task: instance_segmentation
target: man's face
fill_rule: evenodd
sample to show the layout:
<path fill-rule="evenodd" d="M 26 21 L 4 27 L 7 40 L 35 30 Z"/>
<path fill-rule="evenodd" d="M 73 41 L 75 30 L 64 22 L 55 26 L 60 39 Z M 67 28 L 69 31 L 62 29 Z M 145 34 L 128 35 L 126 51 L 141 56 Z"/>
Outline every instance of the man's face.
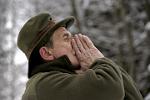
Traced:
<path fill-rule="evenodd" d="M 53 44 L 53 48 L 52 49 L 53 55 L 55 58 L 59 58 L 60 56 L 67 55 L 67 56 L 71 62 L 72 64 L 75 68 L 79 67 L 79 63 L 75 55 L 75 52 L 72 47 L 71 42 L 72 36 L 70 32 L 64 27 L 61 27 L 57 29 L 54 33 L 52 37 Z"/>

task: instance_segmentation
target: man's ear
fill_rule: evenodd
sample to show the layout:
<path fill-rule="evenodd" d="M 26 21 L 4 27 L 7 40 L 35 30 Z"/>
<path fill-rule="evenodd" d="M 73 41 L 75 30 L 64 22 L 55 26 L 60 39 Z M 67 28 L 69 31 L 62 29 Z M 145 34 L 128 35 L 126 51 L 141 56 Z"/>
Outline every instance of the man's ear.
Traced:
<path fill-rule="evenodd" d="M 42 47 L 39 49 L 39 53 L 43 59 L 47 61 L 54 60 L 54 56 L 53 56 L 51 51 L 47 49 L 49 48 L 45 47 Z"/>

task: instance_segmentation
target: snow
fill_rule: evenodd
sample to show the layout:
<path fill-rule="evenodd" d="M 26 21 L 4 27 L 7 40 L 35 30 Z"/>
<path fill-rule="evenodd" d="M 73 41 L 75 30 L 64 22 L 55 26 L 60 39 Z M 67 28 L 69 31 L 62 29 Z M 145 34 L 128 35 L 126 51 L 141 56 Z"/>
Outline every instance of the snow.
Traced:
<path fill-rule="evenodd" d="M 150 92 L 145 98 L 144 100 L 150 100 Z"/>
<path fill-rule="evenodd" d="M 14 60 L 16 65 L 22 64 L 27 62 L 27 59 L 23 52 L 21 50 L 17 49 L 16 54 Z"/>
<path fill-rule="evenodd" d="M 148 22 L 145 27 L 146 30 L 150 30 L 150 22 Z"/>
<path fill-rule="evenodd" d="M 150 63 L 148 66 L 148 70 L 150 73 Z"/>

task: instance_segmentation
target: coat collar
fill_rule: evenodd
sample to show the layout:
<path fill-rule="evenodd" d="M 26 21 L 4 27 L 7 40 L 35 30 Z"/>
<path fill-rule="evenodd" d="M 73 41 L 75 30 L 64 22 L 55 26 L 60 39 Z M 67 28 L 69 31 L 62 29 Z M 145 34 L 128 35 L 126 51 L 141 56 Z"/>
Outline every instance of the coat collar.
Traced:
<path fill-rule="evenodd" d="M 70 73 L 75 73 L 75 70 L 74 72 L 73 67 L 69 59 L 66 55 L 63 56 L 53 61 L 42 64 L 35 67 L 32 71 L 28 73 L 28 76 L 29 78 L 36 74 L 40 72 L 47 72 L 57 70 L 55 71 L 60 71 Z"/>

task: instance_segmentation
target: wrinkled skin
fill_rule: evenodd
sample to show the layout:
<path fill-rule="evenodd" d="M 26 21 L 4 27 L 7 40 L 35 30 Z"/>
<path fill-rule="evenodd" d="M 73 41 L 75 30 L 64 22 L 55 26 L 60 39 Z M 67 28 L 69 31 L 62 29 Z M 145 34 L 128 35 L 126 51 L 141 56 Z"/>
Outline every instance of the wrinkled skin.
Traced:
<path fill-rule="evenodd" d="M 80 64 L 81 68 L 79 71 L 76 72 L 79 72 L 86 71 L 95 60 L 99 58 L 103 58 L 104 56 L 94 45 L 90 39 L 86 36 L 81 34 L 77 35 L 74 35 L 76 36 L 72 39 L 72 43 L 73 49 L 74 49 L 78 60 Z"/>

